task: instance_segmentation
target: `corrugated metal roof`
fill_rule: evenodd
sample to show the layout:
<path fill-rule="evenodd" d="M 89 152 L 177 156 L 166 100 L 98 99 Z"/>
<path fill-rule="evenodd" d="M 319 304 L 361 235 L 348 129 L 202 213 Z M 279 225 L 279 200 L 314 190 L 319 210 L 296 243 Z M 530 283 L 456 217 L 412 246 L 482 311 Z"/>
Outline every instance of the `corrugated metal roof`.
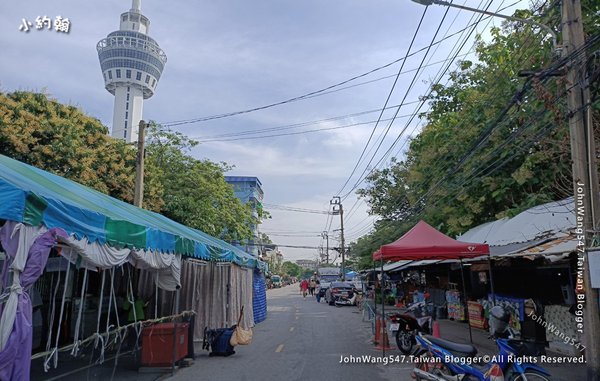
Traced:
<path fill-rule="evenodd" d="M 491 246 L 503 246 L 523 243 L 534 244 L 550 239 L 568 234 L 575 226 L 574 200 L 572 197 L 565 200 L 543 204 L 527 210 L 512 218 L 507 218 L 483 224 L 471 229 L 456 239 L 460 241 L 469 242 L 486 243 Z"/>

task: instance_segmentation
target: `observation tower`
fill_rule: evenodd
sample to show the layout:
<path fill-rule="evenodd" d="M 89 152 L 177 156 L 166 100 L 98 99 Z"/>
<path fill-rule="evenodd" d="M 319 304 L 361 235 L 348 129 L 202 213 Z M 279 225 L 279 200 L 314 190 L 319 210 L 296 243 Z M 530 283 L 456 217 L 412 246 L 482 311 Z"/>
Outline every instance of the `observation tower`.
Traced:
<path fill-rule="evenodd" d="M 104 78 L 106 90 L 115 96 L 112 130 L 111 135 L 116 138 L 124 139 L 128 143 L 137 142 L 138 136 L 139 121 L 142 119 L 143 101 L 153 95 L 167 60 L 166 55 L 155 40 L 148 35 L 150 21 L 141 12 L 141 0 L 132 0 L 132 9 L 120 15 L 120 29 L 111 33 L 105 38 L 98 42 L 97 49 L 101 68 Z"/>

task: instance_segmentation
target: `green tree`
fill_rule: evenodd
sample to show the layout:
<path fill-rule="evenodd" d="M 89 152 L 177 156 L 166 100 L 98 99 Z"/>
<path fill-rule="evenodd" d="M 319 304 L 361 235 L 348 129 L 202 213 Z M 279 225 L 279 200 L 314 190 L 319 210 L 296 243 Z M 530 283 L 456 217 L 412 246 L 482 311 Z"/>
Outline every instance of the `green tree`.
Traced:
<path fill-rule="evenodd" d="M 294 263 L 289 261 L 285 261 L 282 265 L 281 271 L 285 274 L 291 277 L 300 277 L 301 274 L 303 270 L 300 266 Z"/>
<path fill-rule="evenodd" d="M 367 185 L 357 193 L 368 202 L 371 214 L 381 216 L 373 232 L 351 244 L 353 255 L 357 256 L 361 267 L 367 266 L 374 251 L 384 244 L 394 241 L 421 219 L 452 236 L 484 222 L 515 214 L 534 205 L 572 195 L 572 182 L 566 106 L 565 85 L 561 77 L 548 76 L 550 69 L 561 69 L 552 52 L 551 40 L 527 24 L 507 22 L 502 28 L 492 29 L 492 39 L 489 43 L 477 42 L 477 62 L 462 61 L 451 75 L 447 85 L 435 84 L 427 98 L 431 109 L 420 117 L 424 124 L 420 134 L 412 139 L 402 160 L 394 159 L 389 167 L 374 171 L 367 179 Z M 600 23 L 593 16 L 600 6 L 597 2 L 586 0 L 583 4 L 587 31 L 592 35 L 600 30 Z M 560 26 L 560 14 L 554 6 L 538 9 L 544 15 L 543 24 Z M 594 131 L 599 136 L 598 114 L 599 103 L 597 97 L 592 105 L 596 112 Z M 540 73 L 537 77 L 522 78 L 517 74 L 523 70 Z M 515 14 L 520 18 L 539 17 L 526 9 Z"/>
<path fill-rule="evenodd" d="M 232 186 L 225 181 L 224 173 L 232 168 L 225 163 L 215 163 L 208 160 L 202 160 L 196 159 L 189 155 L 190 149 L 199 144 L 180 133 L 166 130 L 152 123 L 149 129 L 147 149 L 147 160 L 150 166 L 157 174 L 164 189 L 164 205 L 161 211 L 166 216 L 191 227 L 199 229 L 211 235 L 230 241 L 244 241 L 252 238 L 251 226 L 260 222 L 252 215 L 250 206 L 242 204 L 240 200 L 234 195 Z"/>
<path fill-rule="evenodd" d="M 115 139 L 107 135 L 108 129 L 96 119 L 88 116 L 75 107 L 62 104 L 44 94 L 18 91 L 11 93 L 0 93 L 0 154 L 13 158 L 72 180 L 129 203 L 133 202 L 135 175 L 136 148 L 119 139 Z M 249 206 L 244 206 L 234 195 L 232 187 L 225 182 L 223 173 L 231 169 L 227 164 L 195 159 L 189 155 L 189 149 L 198 144 L 179 133 L 161 130 L 155 124 L 149 130 L 146 159 L 144 195 L 144 208 L 161 213 L 181 223 L 226 240 L 244 240 L 253 238 L 249 227 L 260 222 L 252 216 Z"/>
<path fill-rule="evenodd" d="M 135 149 L 122 141 L 114 139 L 107 135 L 108 130 L 96 119 L 88 116 L 75 107 L 62 104 L 44 94 L 18 91 L 11 93 L 0 93 L 0 154 L 7 156 L 80 183 L 104 193 L 127 202 L 133 202 L 135 174 Z M 153 173 L 149 171 L 146 177 L 145 208 L 159 212 L 162 206 L 162 187 L 156 180 Z"/>

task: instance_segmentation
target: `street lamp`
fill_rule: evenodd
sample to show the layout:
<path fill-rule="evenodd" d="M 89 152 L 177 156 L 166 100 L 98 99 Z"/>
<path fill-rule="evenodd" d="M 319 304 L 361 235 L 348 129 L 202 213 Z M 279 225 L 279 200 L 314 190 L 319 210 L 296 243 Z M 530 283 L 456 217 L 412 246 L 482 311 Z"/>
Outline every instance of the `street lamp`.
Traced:
<path fill-rule="evenodd" d="M 536 26 L 544 30 L 551 35 L 555 54 L 560 54 L 560 47 L 557 42 L 557 36 L 555 32 L 548 26 L 534 21 L 529 19 L 524 19 L 506 15 L 491 12 L 475 8 L 455 4 L 441 0 L 411 0 L 414 2 L 423 5 L 428 6 L 433 4 L 456 8 L 486 15 L 503 18 L 508 20 L 526 23 L 532 25 Z"/>

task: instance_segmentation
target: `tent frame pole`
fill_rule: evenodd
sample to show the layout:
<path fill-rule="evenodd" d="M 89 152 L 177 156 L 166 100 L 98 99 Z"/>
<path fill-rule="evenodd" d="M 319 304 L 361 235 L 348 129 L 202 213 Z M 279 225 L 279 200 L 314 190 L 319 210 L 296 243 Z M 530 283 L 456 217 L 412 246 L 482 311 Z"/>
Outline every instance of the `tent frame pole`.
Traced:
<path fill-rule="evenodd" d="M 470 320 L 468 314 L 468 307 L 466 289 L 466 285 L 464 273 L 463 261 L 464 260 L 460 259 L 461 274 L 463 287 L 463 294 L 464 306 L 463 308 L 469 329 L 469 336 L 470 342 L 472 345 L 473 341 L 472 334 L 472 329 L 470 324 Z"/>

